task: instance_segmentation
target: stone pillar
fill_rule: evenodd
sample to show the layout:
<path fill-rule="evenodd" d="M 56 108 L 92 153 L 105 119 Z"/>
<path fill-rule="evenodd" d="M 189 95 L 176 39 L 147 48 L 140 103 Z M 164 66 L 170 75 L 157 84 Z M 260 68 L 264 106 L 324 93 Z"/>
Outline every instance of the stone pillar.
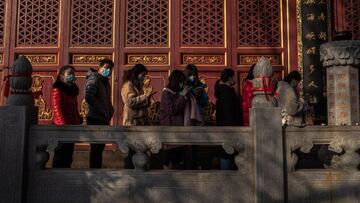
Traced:
<path fill-rule="evenodd" d="M 256 202 L 266 203 L 279 202 L 285 202 L 284 170 L 283 153 L 283 141 L 281 115 L 281 109 L 279 108 L 269 107 L 271 108 L 253 108 L 250 110 L 251 116 L 250 118 L 254 132 L 255 162 L 255 176 Z"/>
<path fill-rule="evenodd" d="M 11 69 L 10 84 L 10 95 L 7 100 L 7 107 L 0 107 L 0 179 L 0 202 L 7 202 L 16 203 L 25 202 L 25 192 L 26 170 L 27 138 L 30 125 L 36 124 L 37 120 L 36 112 L 34 108 L 34 103 L 31 94 L 31 79 L 32 67 L 29 61 L 25 57 L 21 56 L 15 62 Z"/>
<path fill-rule="evenodd" d="M 331 125 L 342 125 L 340 124 L 353 125 L 359 122 L 359 75 L 358 70 L 360 66 L 360 41 L 335 41 L 323 44 L 320 49 L 321 53 L 321 60 L 327 71 L 327 88 L 328 110 L 328 124 Z"/>
<path fill-rule="evenodd" d="M 264 58 L 266 57 L 261 57 L 257 63 L 254 68 L 254 73 L 255 79 L 252 80 L 254 97 L 252 101 L 252 107 L 272 107 L 276 106 L 276 103 L 273 94 L 274 91 L 272 81 L 273 72 L 271 64 L 268 59 Z"/>

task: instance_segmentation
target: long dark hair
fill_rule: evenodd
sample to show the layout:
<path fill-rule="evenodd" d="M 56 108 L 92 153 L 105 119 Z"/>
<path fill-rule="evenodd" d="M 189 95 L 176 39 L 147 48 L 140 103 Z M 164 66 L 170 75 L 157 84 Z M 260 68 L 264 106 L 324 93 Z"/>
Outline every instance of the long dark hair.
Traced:
<path fill-rule="evenodd" d="M 62 67 L 58 70 L 58 76 L 57 74 L 56 82 L 60 82 L 61 80 L 61 76 L 65 74 L 63 73 L 68 69 L 70 69 L 74 71 L 75 73 L 75 69 L 74 67 L 69 65 L 66 65 Z"/>
<path fill-rule="evenodd" d="M 197 79 L 198 77 L 198 71 L 197 67 L 193 64 L 188 64 L 185 69 L 186 76 L 188 77 L 192 75 L 194 75 Z"/>
<path fill-rule="evenodd" d="M 249 71 L 247 75 L 246 80 L 252 80 L 256 77 L 254 77 L 254 72 L 255 64 L 253 64 L 252 66 L 251 64 Z"/>
<path fill-rule="evenodd" d="M 125 80 L 124 82 L 130 81 L 132 83 L 137 86 L 139 85 L 138 81 L 137 79 L 140 74 L 144 72 L 147 73 L 148 71 L 146 67 L 142 64 L 136 64 L 133 68 L 128 71 L 127 72 L 125 76 Z"/>
<path fill-rule="evenodd" d="M 297 81 L 301 81 L 302 78 L 300 73 L 297 71 L 293 71 L 291 72 L 282 80 L 290 84 L 293 79 Z"/>
<path fill-rule="evenodd" d="M 175 92 L 177 92 L 181 91 L 180 83 L 184 83 L 186 81 L 186 77 L 184 73 L 182 71 L 178 70 L 174 70 L 170 75 L 168 81 L 168 83 L 167 88 Z"/>

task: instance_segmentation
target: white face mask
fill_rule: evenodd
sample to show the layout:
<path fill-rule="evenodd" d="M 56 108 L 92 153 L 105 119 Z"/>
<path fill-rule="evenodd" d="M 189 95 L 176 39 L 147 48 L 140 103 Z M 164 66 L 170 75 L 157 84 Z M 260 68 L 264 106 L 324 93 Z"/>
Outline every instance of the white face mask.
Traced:
<path fill-rule="evenodd" d="M 298 83 L 297 82 L 296 80 L 292 80 L 290 84 L 293 88 L 296 88 Z"/>
<path fill-rule="evenodd" d="M 195 76 L 190 76 L 189 79 L 189 81 L 194 82 L 195 80 Z"/>

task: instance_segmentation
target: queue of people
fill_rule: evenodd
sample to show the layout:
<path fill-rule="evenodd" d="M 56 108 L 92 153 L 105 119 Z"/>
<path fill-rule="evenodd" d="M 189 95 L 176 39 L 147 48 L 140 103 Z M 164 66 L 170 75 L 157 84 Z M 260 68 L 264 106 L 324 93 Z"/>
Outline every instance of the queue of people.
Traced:
<path fill-rule="evenodd" d="M 188 64 L 184 71 L 178 70 L 173 70 L 170 75 L 166 87 L 161 91 L 160 112 L 160 124 L 164 126 L 200 126 L 205 125 L 205 110 L 209 103 L 209 96 L 206 91 L 207 86 L 200 81 L 197 67 L 192 64 Z M 252 85 L 254 65 L 250 69 L 242 88 L 242 98 L 234 88 L 237 76 L 233 69 L 224 69 L 215 85 L 216 111 L 216 126 L 249 126 L 249 110 L 251 106 L 253 96 L 252 91 Z M 113 71 L 114 63 L 108 59 L 100 60 L 99 66 L 95 69 L 90 69 L 86 75 L 85 94 L 85 99 L 88 105 L 86 120 L 86 125 L 110 125 L 114 110 L 111 100 L 111 88 L 109 79 Z M 143 87 L 148 70 L 143 64 L 136 64 L 133 68 L 126 72 L 121 90 L 121 97 L 124 105 L 123 110 L 123 126 L 142 126 L 149 125 L 148 117 L 148 108 L 151 103 L 151 98 L 157 93 L 151 89 L 145 92 Z M 76 84 L 75 68 L 71 66 L 63 66 L 59 71 L 56 81 L 53 85 L 52 96 L 52 108 L 54 113 L 53 124 L 58 125 L 78 125 L 83 123 L 82 118 L 78 110 L 77 98 L 80 90 Z M 301 79 L 299 72 L 293 71 L 283 80 L 278 82 L 274 94 L 282 111 L 283 125 L 303 125 L 302 118 L 308 107 L 296 92 L 296 88 Z M 164 151 L 166 157 L 164 165 L 170 168 L 175 165 L 190 168 L 196 166 L 199 147 L 187 148 L 183 146 L 167 146 Z M 71 167 L 74 144 L 61 144 L 55 151 L 53 162 L 53 167 Z M 90 157 L 90 168 L 102 168 L 102 154 L 105 144 L 91 144 Z M 233 163 L 233 157 L 219 151 L 222 169 L 229 169 L 229 161 Z M 185 160 L 183 154 L 190 153 L 193 160 Z M 126 162 L 127 167 L 132 167 L 130 158 Z M 131 157 L 134 152 L 129 152 Z"/>

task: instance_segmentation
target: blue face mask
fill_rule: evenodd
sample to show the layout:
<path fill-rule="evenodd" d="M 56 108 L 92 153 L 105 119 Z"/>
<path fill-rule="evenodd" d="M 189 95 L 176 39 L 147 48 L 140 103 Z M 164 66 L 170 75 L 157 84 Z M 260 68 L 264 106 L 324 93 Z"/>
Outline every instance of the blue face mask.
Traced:
<path fill-rule="evenodd" d="M 106 68 L 102 71 L 104 72 L 101 74 L 105 77 L 109 77 L 111 74 L 111 73 L 110 69 Z"/>
<path fill-rule="evenodd" d="M 145 80 L 145 76 L 143 75 L 139 75 L 138 78 L 139 83 L 140 82 L 144 82 Z"/>
<path fill-rule="evenodd" d="M 69 74 L 71 75 L 66 76 L 66 82 L 71 83 L 75 81 L 75 79 L 76 79 L 74 74 Z"/>

